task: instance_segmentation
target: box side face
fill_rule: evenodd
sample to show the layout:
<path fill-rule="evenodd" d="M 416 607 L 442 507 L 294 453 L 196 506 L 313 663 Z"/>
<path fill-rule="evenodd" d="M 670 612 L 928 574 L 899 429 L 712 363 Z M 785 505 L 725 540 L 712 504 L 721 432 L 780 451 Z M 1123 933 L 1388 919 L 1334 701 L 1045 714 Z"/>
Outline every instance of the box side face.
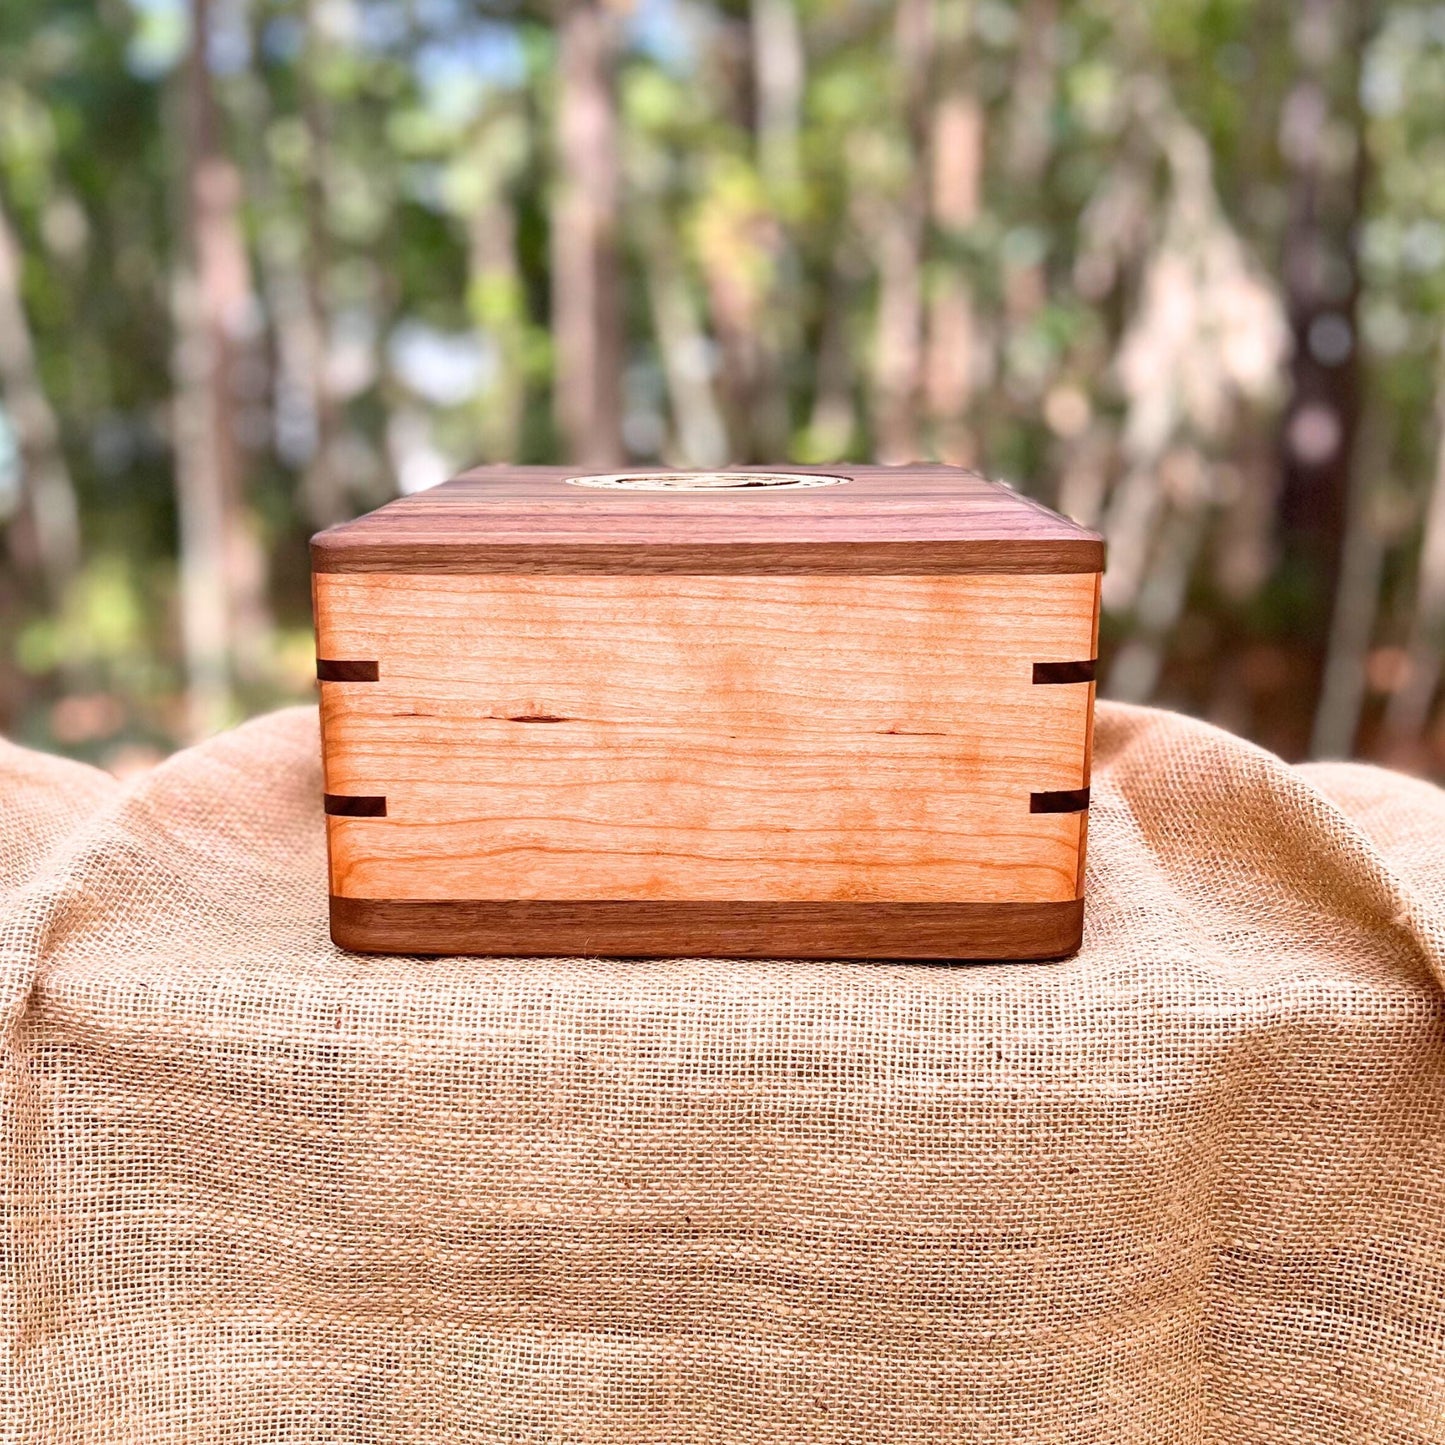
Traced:
<path fill-rule="evenodd" d="M 1098 583 L 1094 574 L 855 577 L 411 575 L 344 572 L 315 577 L 322 698 L 332 893 L 341 899 L 836 904 L 1072 903 L 1080 895 Z"/>

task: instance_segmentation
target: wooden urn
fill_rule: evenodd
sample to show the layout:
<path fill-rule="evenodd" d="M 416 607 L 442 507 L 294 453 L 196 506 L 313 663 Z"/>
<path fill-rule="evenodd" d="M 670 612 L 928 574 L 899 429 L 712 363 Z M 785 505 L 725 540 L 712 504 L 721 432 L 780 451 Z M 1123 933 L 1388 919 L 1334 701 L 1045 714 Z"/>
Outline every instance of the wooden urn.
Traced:
<path fill-rule="evenodd" d="M 1080 939 L 1102 540 L 1004 486 L 947 466 L 585 476 L 555 468 L 483 468 L 315 536 L 312 546 L 333 939 L 347 949 L 428 954 L 1047 959 L 1072 953 Z"/>

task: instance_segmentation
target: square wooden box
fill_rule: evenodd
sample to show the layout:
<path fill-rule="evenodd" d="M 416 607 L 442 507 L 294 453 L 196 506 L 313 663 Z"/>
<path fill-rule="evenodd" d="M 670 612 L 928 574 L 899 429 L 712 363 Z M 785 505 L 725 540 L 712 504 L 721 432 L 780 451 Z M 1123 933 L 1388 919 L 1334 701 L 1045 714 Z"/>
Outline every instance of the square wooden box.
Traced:
<path fill-rule="evenodd" d="M 333 939 L 357 951 L 767 957 L 1052 958 L 1074 951 L 1080 936 L 1102 540 L 1007 488 L 954 468 L 915 466 L 779 473 L 655 474 L 579 479 L 574 470 L 483 468 L 318 535 L 312 543 Z"/>

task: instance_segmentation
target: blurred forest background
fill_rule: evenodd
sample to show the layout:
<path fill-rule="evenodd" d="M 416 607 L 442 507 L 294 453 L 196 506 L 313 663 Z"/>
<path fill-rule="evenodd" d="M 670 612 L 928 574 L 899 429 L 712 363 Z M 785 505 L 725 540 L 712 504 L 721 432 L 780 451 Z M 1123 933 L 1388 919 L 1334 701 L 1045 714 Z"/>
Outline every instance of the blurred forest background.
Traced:
<path fill-rule="evenodd" d="M 1292 756 L 1357 754 L 1445 777 L 1445 5 L 1358 0 L 498 0 L 5 0 L 0 7 L 0 628 L 0 731 L 126 772 L 252 711 L 312 694 L 308 533 L 482 460 L 719 462 L 934 457 L 978 466 L 1107 533 L 1104 693 L 1186 708 Z"/>

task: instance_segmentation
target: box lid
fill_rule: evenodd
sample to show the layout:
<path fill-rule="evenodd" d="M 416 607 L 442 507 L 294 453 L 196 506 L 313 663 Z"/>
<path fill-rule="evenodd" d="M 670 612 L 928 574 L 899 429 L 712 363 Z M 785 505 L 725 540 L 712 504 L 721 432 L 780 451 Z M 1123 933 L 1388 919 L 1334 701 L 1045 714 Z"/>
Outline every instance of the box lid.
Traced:
<path fill-rule="evenodd" d="M 310 545 L 316 572 L 446 573 L 450 572 L 931 573 L 987 572 L 1070 573 L 1102 571 L 1105 549 L 1101 537 L 1005 486 L 962 469 L 938 465 L 838 467 L 738 468 L 727 472 L 683 473 L 644 468 L 596 477 L 573 468 L 489 467 L 471 470 L 443 485 L 392 502 L 365 516 L 318 533 Z"/>

